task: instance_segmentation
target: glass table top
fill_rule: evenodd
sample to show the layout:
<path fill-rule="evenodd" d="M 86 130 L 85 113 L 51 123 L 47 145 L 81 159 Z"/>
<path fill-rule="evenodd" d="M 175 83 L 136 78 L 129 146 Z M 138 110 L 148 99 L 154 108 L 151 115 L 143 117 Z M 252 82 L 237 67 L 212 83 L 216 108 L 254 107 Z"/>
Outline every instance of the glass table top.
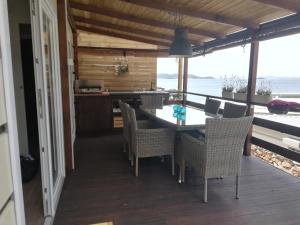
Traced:
<path fill-rule="evenodd" d="M 178 129 L 188 130 L 190 129 L 201 128 L 205 126 L 205 122 L 207 118 L 212 118 L 216 117 L 216 115 L 208 114 L 203 111 L 205 110 L 197 109 L 192 107 L 186 106 L 185 107 L 176 105 L 177 106 L 171 105 L 166 105 L 162 107 L 164 108 L 158 109 L 149 109 L 141 108 L 142 111 L 148 116 L 161 122 L 164 122 L 174 126 Z"/>

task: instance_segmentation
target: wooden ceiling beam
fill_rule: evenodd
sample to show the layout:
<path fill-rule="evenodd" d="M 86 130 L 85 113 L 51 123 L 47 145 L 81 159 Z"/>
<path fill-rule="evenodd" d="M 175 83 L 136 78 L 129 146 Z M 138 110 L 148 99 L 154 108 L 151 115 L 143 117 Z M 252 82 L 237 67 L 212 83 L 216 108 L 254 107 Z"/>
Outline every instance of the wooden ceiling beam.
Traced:
<path fill-rule="evenodd" d="M 67 15 L 68 21 L 70 25 L 73 32 L 77 31 L 76 30 L 76 27 L 73 15 L 71 12 L 69 1 L 70 0 L 67 0 L 66 5 L 67 3 Z"/>
<path fill-rule="evenodd" d="M 145 36 L 145 38 L 149 37 L 171 41 L 173 40 L 173 35 L 168 35 L 142 29 L 136 28 L 132 28 L 127 26 L 115 24 L 112 23 L 99 20 L 92 19 L 79 16 L 74 16 L 75 21 L 77 22 L 84 23 L 101 27 L 125 32 L 132 33 L 140 35 Z M 198 41 L 190 40 L 192 44 L 197 45 L 198 45 L 202 42 Z"/>
<path fill-rule="evenodd" d="M 145 18 L 113 10 L 89 4 L 84 4 L 70 1 L 70 7 L 75 9 L 97 14 L 101 15 L 129 21 L 132 22 L 142 24 L 156 27 L 161 28 L 173 30 L 175 29 L 175 25 L 171 23 L 160 21 L 153 19 Z M 226 35 L 219 33 L 210 31 L 197 28 L 198 29 L 195 28 L 187 27 L 189 33 L 197 35 L 209 37 L 214 38 L 222 38 Z"/>
<path fill-rule="evenodd" d="M 169 12 L 175 12 L 180 14 L 183 15 L 192 17 L 206 20 L 224 24 L 248 28 L 252 28 L 254 29 L 259 27 L 259 24 L 252 23 L 248 21 L 237 18 L 229 17 L 216 14 L 202 11 L 194 10 L 176 6 L 170 4 L 165 1 L 142 0 L 119 0 L 121 1 L 134 4 L 137 5 L 147 7 L 158 10 L 161 10 Z"/>
<path fill-rule="evenodd" d="M 93 25 L 111 29 L 117 30 L 125 32 L 133 33 L 145 36 L 149 36 L 154 38 L 163 39 L 170 41 L 174 40 L 172 35 L 167 35 L 150 31 L 141 29 L 133 28 L 126 26 L 122 25 L 114 24 L 108 22 L 92 19 L 86 18 L 84 17 L 74 16 L 74 18 L 76 22 L 87 23 Z"/>
<path fill-rule="evenodd" d="M 288 10 L 295 12 L 299 12 L 300 10 L 300 3 L 294 0 L 254 0 L 254 1 L 277 7 Z"/>
<path fill-rule="evenodd" d="M 78 30 L 86 31 L 87 32 L 99 34 L 108 36 L 120 38 L 134 41 L 141 42 L 154 45 L 161 46 L 169 47 L 170 43 L 159 41 L 148 39 L 136 36 L 114 32 L 98 28 L 93 28 L 80 25 L 78 25 L 76 26 Z"/>
<path fill-rule="evenodd" d="M 145 57 L 168 57 L 169 55 L 168 50 L 164 49 L 155 50 L 149 49 L 137 49 L 117 48 L 112 48 L 92 47 L 80 46 L 79 45 L 78 50 L 80 54 L 99 55 L 119 56 L 123 56 L 125 52 L 126 56 Z"/>

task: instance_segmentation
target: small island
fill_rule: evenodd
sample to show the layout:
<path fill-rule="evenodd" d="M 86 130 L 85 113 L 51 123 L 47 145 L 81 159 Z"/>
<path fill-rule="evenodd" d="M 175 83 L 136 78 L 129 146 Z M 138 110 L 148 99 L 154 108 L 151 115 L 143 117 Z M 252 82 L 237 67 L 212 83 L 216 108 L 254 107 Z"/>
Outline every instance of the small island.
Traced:
<path fill-rule="evenodd" d="M 159 79 L 176 79 L 178 78 L 178 74 L 172 74 L 160 73 L 162 74 L 158 74 L 157 77 Z M 190 74 L 188 75 L 189 79 L 214 79 L 214 77 L 210 76 L 199 76 L 192 74 Z"/>

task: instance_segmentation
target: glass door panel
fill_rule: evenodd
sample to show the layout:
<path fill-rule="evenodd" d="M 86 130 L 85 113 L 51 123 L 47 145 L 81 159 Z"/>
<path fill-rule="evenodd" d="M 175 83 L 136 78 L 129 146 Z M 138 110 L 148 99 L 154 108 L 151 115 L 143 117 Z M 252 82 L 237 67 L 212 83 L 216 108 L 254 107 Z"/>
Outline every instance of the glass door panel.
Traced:
<path fill-rule="evenodd" d="M 43 191 L 44 211 L 45 219 L 50 220 L 55 214 L 63 184 L 65 175 L 64 162 L 63 125 L 60 76 L 59 63 L 59 52 L 57 10 L 56 6 L 49 0 L 40 0 L 36 1 L 30 1 L 31 7 L 31 12 L 33 39 L 33 44 L 35 63 L 35 79 L 36 83 L 38 108 L 37 109 L 38 113 L 39 135 L 41 150 L 40 149 Z"/>
<path fill-rule="evenodd" d="M 54 71 L 55 73 L 54 65 L 52 60 L 53 56 L 52 49 L 52 41 L 51 34 L 52 34 L 51 30 L 52 26 L 51 21 L 43 11 L 43 37 L 44 59 L 44 64 L 46 79 L 46 90 L 47 94 L 46 96 L 48 104 L 47 111 L 49 118 L 50 145 L 51 151 L 52 176 L 53 182 L 54 187 L 58 176 L 58 153 L 57 155 L 58 148 L 57 136 L 57 131 L 56 120 L 57 122 L 56 113 L 57 109 L 56 104 L 57 100 L 56 99 L 56 89 L 55 76 Z"/>

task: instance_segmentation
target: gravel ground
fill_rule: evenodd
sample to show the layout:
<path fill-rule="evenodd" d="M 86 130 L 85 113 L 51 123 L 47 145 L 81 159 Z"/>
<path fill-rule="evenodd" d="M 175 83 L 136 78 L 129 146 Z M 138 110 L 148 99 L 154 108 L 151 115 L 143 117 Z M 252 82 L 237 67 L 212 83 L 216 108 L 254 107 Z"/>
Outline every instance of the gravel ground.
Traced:
<path fill-rule="evenodd" d="M 269 151 L 257 146 L 252 146 L 252 155 L 253 155 L 262 159 L 272 165 L 296 177 L 299 177 L 300 179 L 300 163 L 293 161 L 282 156 Z"/>

